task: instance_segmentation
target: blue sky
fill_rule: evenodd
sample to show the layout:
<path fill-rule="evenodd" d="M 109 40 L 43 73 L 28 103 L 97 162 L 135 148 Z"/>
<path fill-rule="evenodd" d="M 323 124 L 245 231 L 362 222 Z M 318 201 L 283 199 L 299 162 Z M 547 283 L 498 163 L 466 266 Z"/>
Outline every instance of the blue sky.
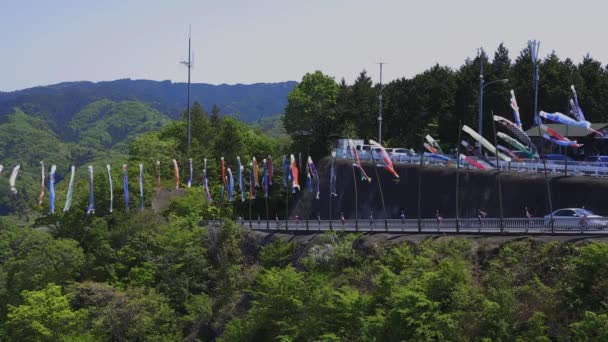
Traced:
<path fill-rule="evenodd" d="M 514 56 L 533 38 L 541 41 L 541 55 L 555 50 L 559 56 L 579 61 L 587 52 L 604 63 L 608 62 L 608 47 L 605 43 L 605 16 L 608 6 L 605 1 L 519 0 L 505 1 L 483 0 L 440 1 L 342 0 L 233 0 L 212 1 L 176 0 L 109 0 L 101 1 L 79 0 L 1 0 L 0 8 L 0 92 L 66 81 L 88 80 L 97 81 L 123 78 L 185 81 L 185 69 L 177 63 L 186 57 L 188 24 L 192 25 L 195 66 L 192 76 L 194 82 L 214 83 L 246 83 L 300 80 L 304 73 L 318 69 L 339 79 L 353 80 L 363 68 L 377 81 L 377 62 L 381 60 L 388 62 L 384 69 L 385 80 L 414 75 L 435 63 L 457 67 L 468 57 L 472 57 L 480 46 L 491 52 L 503 41 Z"/>

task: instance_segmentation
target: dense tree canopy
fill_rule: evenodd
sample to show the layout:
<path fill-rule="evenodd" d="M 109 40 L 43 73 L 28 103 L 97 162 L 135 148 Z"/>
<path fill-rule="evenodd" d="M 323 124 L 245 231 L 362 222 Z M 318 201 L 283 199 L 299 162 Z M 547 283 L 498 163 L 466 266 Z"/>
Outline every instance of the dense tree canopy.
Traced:
<path fill-rule="evenodd" d="M 528 48 L 523 49 L 513 62 L 510 58 L 508 49 L 501 43 L 492 57 L 482 50 L 475 58 L 465 60 L 464 64 L 458 68 L 436 65 L 410 78 L 399 78 L 385 85 L 383 92 L 383 144 L 422 149 L 422 137 L 429 133 L 435 134 L 442 144 L 447 147 L 456 145 L 459 121 L 476 129 L 478 122 L 479 82 L 480 64 L 483 63 L 485 84 L 500 79 L 509 79 L 508 83 L 495 83 L 484 88 L 484 132 L 491 132 L 491 112 L 510 118 L 509 92 L 512 88 L 516 94 L 524 127 L 529 128 L 533 121 L 532 61 Z M 294 149 L 301 150 L 309 149 L 315 157 L 325 156 L 337 138 L 345 137 L 368 139 L 377 137 L 377 123 L 379 86 L 372 82 L 364 69 L 351 85 L 343 81 L 339 84 L 319 71 L 305 75 L 300 84 L 289 94 L 284 123 L 288 133 L 292 136 Z M 571 84 L 576 87 L 580 104 L 590 122 L 606 122 L 608 118 L 608 74 L 604 65 L 587 54 L 578 65 L 568 58 L 562 60 L 552 51 L 540 63 L 539 109 L 551 112 L 556 111 L 567 113 Z"/>

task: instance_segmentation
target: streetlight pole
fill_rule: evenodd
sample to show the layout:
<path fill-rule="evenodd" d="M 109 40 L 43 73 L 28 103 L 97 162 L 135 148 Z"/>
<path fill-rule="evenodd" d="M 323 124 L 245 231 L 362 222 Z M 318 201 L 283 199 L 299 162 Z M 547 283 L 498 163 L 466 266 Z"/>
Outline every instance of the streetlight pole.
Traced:
<path fill-rule="evenodd" d="M 379 102 L 379 106 L 378 127 L 378 143 L 382 145 L 382 116 L 383 98 L 382 93 L 383 89 L 382 78 L 382 66 L 387 63 L 381 62 L 379 62 L 380 72 L 380 81 L 379 88 L 380 86 Z"/>
<path fill-rule="evenodd" d="M 480 64 L 479 87 L 479 102 L 478 125 L 478 134 L 483 137 L 483 94 L 485 87 L 495 83 L 506 83 L 510 80 L 506 79 L 502 79 L 496 80 L 486 83 L 485 82 L 483 74 L 483 66 L 484 64 L 483 59 L 483 55 L 480 48 L 478 53 Z M 482 152 L 482 148 L 481 144 L 478 144 L 478 151 L 480 155 Z"/>
<path fill-rule="evenodd" d="M 484 87 L 483 66 L 484 64 L 483 59 L 483 55 L 480 48 L 478 53 L 480 64 L 479 87 L 479 103 L 478 126 L 478 135 L 483 136 L 482 132 L 483 128 L 482 123 L 483 125 L 483 91 Z M 482 153 L 482 147 L 480 143 L 478 143 L 478 151 L 481 156 Z"/>

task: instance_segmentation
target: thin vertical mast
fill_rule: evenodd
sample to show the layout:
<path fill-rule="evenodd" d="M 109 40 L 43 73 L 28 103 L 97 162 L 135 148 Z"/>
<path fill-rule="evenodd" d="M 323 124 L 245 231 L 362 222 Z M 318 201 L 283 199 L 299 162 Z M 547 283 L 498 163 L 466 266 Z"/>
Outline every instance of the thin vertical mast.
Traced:
<path fill-rule="evenodd" d="M 191 43 L 191 28 L 189 25 L 188 51 L 188 60 L 180 62 L 187 67 L 188 71 L 187 97 L 187 146 L 189 151 L 191 140 L 191 120 L 190 99 L 190 95 L 191 73 L 192 64 Z"/>
<path fill-rule="evenodd" d="M 187 108 L 188 112 L 187 133 L 187 142 L 188 150 L 189 150 L 191 142 L 191 123 L 190 100 L 190 94 L 191 72 L 191 28 L 189 25 L 189 29 L 188 52 L 188 75 L 187 98 Z"/>
<path fill-rule="evenodd" d="M 379 102 L 379 106 L 378 127 L 378 141 L 381 145 L 382 143 L 382 116 L 383 98 L 382 93 L 383 89 L 382 78 L 382 66 L 387 63 L 381 62 L 379 62 L 380 70 L 380 81 L 379 88 L 380 86 Z"/>

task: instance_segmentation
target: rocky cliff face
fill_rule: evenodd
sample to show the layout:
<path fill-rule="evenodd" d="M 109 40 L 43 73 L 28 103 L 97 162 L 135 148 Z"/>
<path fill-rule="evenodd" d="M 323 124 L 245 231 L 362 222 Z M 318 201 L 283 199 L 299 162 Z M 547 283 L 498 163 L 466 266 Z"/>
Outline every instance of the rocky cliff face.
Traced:
<path fill-rule="evenodd" d="M 458 193 L 459 205 L 459 216 L 463 218 L 474 217 L 477 207 L 486 212 L 491 217 L 499 217 L 498 179 L 496 172 L 463 170 L 458 171 L 454 168 L 424 167 L 409 165 L 395 167 L 401 179 L 397 183 L 387 171 L 377 168 L 378 175 L 371 165 L 365 166 L 366 171 L 373 179 L 371 184 L 360 180 L 357 172 L 356 194 L 351 162 L 336 162 L 336 187 L 338 195 L 331 200 L 332 217 L 339 220 L 341 211 L 347 219 L 353 219 L 357 216 L 362 219 L 368 219 L 371 211 L 376 219 L 384 217 L 378 183 L 379 178 L 385 201 L 387 217 L 398 218 L 403 208 L 408 218 L 416 218 L 418 214 L 418 198 L 420 198 L 420 210 L 422 218 L 433 218 L 437 209 L 443 217 L 456 217 L 456 197 Z M 547 183 L 543 174 L 500 173 L 504 217 L 524 217 L 524 206 L 527 206 L 532 214 L 539 217 L 548 214 L 550 210 L 547 187 L 549 188 L 554 209 L 569 207 L 584 207 L 602 215 L 608 215 L 606 200 L 608 196 L 608 180 L 604 179 L 580 176 L 570 177 L 550 176 Z M 329 159 L 323 159 L 319 165 L 321 181 L 321 195 L 319 200 L 305 190 L 297 196 L 290 209 L 290 214 L 314 219 L 319 212 L 324 219 L 329 217 L 330 205 L 329 190 Z M 459 184 L 457 193 L 456 183 L 457 173 L 459 174 Z"/>

